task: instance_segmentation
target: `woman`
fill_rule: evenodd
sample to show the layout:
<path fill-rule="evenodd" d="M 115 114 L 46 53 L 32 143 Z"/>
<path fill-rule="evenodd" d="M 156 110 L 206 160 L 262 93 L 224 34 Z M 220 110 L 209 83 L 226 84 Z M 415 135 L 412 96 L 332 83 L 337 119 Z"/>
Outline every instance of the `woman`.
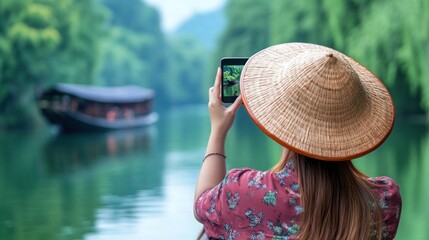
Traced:
<path fill-rule="evenodd" d="M 211 123 L 211 131 L 205 156 L 195 190 L 195 217 L 201 222 L 208 237 L 220 239 L 309 239 L 313 240 L 354 239 L 393 239 L 396 233 L 401 213 L 401 198 L 398 186 L 393 180 L 387 177 L 370 178 L 356 169 L 351 160 L 364 155 L 379 147 L 391 132 L 394 121 L 394 109 L 391 97 L 384 85 L 366 68 L 340 52 L 319 45 L 300 43 L 288 43 L 270 47 L 259 52 L 250 58 L 243 69 L 240 85 L 242 95 L 229 108 L 224 108 L 219 98 L 220 70 L 218 70 L 214 86 L 209 91 L 209 108 Z M 226 173 L 225 138 L 234 120 L 235 114 L 242 103 L 253 120 L 264 133 L 284 147 L 281 159 L 271 171 L 260 171 L 247 168 L 233 169 Z"/>

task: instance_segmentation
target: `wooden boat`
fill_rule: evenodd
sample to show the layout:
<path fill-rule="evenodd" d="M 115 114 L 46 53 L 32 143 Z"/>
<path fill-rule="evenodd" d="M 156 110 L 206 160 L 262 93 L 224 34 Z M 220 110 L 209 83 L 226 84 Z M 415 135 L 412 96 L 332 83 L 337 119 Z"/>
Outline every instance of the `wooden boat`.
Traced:
<path fill-rule="evenodd" d="M 140 127 L 150 125 L 157 121 L 158 115 L 152 111 L 152 105 L 155 95 L 153 90 L 135 86 L 109 87 L 69 84 L 57 84 L 42 92 L 38 98 L 38 103 L 42 113 L 49 122 L 60 126 L 63 131 L 79 131 L 108 130 L 132 128 Z"/>

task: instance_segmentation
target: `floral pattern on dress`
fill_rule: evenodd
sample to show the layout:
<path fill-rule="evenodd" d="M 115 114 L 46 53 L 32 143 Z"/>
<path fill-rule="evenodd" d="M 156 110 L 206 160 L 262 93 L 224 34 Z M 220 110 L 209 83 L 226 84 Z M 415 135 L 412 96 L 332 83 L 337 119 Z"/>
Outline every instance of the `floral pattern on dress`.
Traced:
<path fill-rule="evenodd" d="M 264 203 L 270 206 L 275 206 L 277 201 L 276 197 L 277 191 L 269 191 L 267 192 L 266 192 L 263 199 Z"/>
<path fill-rule="evenodd" d="M 299 204 L 300 200 L 298 179 L 295 171 L 293 161 L 288 161 L 284 169 L 278 172 L 267 171 L 263 172 L 247 168 L 235 169 L 229 171 L 222 182 L 217 186 L 205 192 L 197 199 L 195 207 L 197 219 L 203 224 L 207 235 L 212 238 L 233 240 L 246 239 L 257 240 L 274 239 L 291 240 L 296 239 L 300 228 L 299 218 L 305 209 Z M 368 179 L 374 184 L 373 189 L 378 198 L 378 203 L 367 203 L 371 206 L 379 205 L 383 212 L 383 239 L 387 240 L 395 238 L 401 212 L 402 204 L 398 186 L 393 180 L 387 177 L 378 177 Z"/>
<path fill-rule="evenodd" d="M 238 231 L 237 231 L 233 229 L 232 230 L 232 226 L 228 224 L 224 224 L 224 226 L 225 230 L 228 235 L 228 238 L 222 238 L 220 239 L 225 239 L 232 240 L 236 239 L 237 235 L 238 237 L 239 235 Z"/>
<path fill-rule="evenodd" d="M 250 236 L 250 240 L 265 240 L 266 238 L 265 239 L 265 234 L 261 231 L 257 232 L 259 233 L 253 234 Z"/>
<path fill-rule="evenodd" d="M 262 212 L 260 212 L 254 213 L 254 210 L 250 209 L 245 212 L 246 219 L 247 217 L 249 221 L 249 226 L 253 227 L 252 228 L 258 225 L 261 225 L 262 227 L 262 223 L 264 219 L 264 216 Z"/>
<path fill-rule="evenodd" d="M 266 173 L 264 172 L 260 172 L 253 178 L 251 178 L 248 182 L 248 187 L 253 187 L 257 189 L 266 189 L 267 187 L 267 185 L 262 182 L 263 179 Z"/>
<path fill-rule="evenodd" d="M 234 210 L 237 206 L 239 202 L 240 198 L 238 192 L 234 193 L 236 194 L 228 193 L 227 192 L 227 197 L 228 207 L 230 210 Z"/>

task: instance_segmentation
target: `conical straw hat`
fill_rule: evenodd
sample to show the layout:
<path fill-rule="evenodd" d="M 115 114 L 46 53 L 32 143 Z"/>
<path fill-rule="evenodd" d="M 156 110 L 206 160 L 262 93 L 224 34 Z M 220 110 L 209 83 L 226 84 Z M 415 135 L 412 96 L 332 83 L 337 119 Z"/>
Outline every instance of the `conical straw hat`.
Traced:
<path fill-rule="evenodd" d="M 348 160 L 359 157 L 370 152 L 382 144 L 392 130 L 394 122 L 394 107 L 390 94 L 384 85 L 373 73 L 351 58 L 333 49 L 318 45 L 302 43 L 286 43 L 266 48 L 252 56 L 247 62 L 242 71 L 240 83 L 241 92 L 244 104 L 251 117 L 260 128 L 270 137 L 285 147 L 303 155 L 322 160 L 337 161 Z"/>

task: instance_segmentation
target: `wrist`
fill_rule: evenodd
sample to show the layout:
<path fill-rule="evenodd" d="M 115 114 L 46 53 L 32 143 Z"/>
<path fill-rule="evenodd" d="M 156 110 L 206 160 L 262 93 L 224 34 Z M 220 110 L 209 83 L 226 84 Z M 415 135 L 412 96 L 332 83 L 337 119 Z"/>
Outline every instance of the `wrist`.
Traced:
<path fill-rule="evenodd" d="M 219 142 L 224 143 L 226 140 L 227 135 L 227 131 L 222 131 L 218 129 L 214 130 L 213 128 L 210 133 L 210 139 L 214 140 L 215 142 Z"/>
<path fill-rule="evenodd" d="M 213 152 L 211 153 L 206 154 L 204 158 L 203 157 L 203 162 L 208 158 L 212 156 L 216 156 L 221 157 L 225 160 L 226 160 L 226 155 L 222 153 Z"/>
<path fill-rule="evenodd" d="M 213 152 L 222 153 L 220 154 L 225 154 L 225 148 L 226 134 L 221 133 L 218 131 L 212 131 L 210 134 L 206 151 L 206 154 Z"/>

